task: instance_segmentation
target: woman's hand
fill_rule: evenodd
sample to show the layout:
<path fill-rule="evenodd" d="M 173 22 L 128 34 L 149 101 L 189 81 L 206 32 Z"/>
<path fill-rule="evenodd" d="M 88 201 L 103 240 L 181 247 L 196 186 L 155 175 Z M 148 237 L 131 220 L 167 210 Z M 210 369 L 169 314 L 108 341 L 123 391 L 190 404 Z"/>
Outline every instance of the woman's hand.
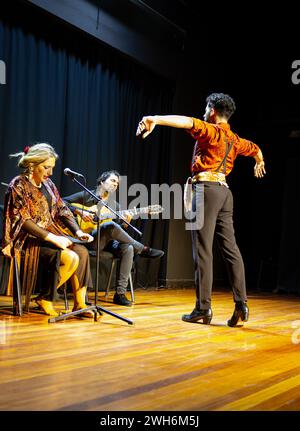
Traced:
<path fill-rule="evenodd" d="M 50 242 L 57 246 L 59 248 L 63 249 L 63 250 L 68 248 L 69 247 L 73 244 L 72 241 L 67 238 L 63 236 L 56 235 L 51 233 L 48 233 L 48 234 L 45 239 L 45 240 Z"/>
<path fill-rule="evenodd" d="M 76 232 L 76 236 L 81 240 L 91 242 L 94 240 L 94 237 L 91 235 L 82 231 L 83 230 L 79 230 Z"/>

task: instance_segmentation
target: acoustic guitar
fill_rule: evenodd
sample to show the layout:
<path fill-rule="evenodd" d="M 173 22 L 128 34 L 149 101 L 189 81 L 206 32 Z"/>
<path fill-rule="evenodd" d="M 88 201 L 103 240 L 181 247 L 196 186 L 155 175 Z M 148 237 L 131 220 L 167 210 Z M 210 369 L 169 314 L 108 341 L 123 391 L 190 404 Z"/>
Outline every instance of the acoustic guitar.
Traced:
<path fill-rule="evenodd" d="M 67 206 L 76 211 L 73 211 L 76 216 L 78 224 L 83 232 L 90 233 L 97 228 L 98 216 L 98 211 L 97 204 L 89 207 L 76 203 L 72 203 Z M 148 205 L 150 206 L 140 208 L 136 208 L 118 211 L 116 211 L 117 215 L 116 215 L 109 211 L 106 207 L 102 207 L 100 213 L 100 225 L 110 221 L 119 216 L 119 215 L 123 217 L 129 215 L 133 217 L 145 214 L 153 215 L 161 213 L 163 211 L 163 207 L 159 205 Z M 84 221 L 80 213 L 80 209 L 81 210 L 91 213 L 93 216 L 93 221 Z"/>

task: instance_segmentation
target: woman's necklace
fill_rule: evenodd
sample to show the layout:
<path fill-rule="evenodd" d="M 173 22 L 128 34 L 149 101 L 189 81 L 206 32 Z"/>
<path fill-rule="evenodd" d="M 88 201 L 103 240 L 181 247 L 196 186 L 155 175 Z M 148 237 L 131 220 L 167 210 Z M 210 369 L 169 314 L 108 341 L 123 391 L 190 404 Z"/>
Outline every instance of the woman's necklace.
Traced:
<path fill-rule="evenodd" d="M 34 178 L 29 178 L 27 175 L 26 177 L 32 185 L 33 185 L 37 188 L 41 188 L 42 186 L 42 181 L 38 186 L 33 179 Z"/>

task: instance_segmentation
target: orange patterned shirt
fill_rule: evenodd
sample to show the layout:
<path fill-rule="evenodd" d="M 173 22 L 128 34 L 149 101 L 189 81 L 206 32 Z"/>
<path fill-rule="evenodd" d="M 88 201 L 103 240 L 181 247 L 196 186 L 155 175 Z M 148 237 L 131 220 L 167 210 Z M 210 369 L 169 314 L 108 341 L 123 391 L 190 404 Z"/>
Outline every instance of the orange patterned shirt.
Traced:
<path fill-rule="evenodd" d="M 205 171 L 215 171 L 217 170 L 225 155 L 227 147 L 232 142 L 234 142 L 226 160 L 226 170 L 225 175 L 229 174 L 233 168 L 235 159 L 238 155 L 254 157 L 259 152 L 259 147 L 255 144 L 248 140 L 241 138 L 230 130 L 230 125 L 227 123 L 212 124 L 193 117 L 193 127 L 188 132 L 196 141 L 194 148 L 193 158 L 191 164 L 191 171 L 193 175 Z M 223 173 L 223 165 L 219 168 L 219 172 Z"/>

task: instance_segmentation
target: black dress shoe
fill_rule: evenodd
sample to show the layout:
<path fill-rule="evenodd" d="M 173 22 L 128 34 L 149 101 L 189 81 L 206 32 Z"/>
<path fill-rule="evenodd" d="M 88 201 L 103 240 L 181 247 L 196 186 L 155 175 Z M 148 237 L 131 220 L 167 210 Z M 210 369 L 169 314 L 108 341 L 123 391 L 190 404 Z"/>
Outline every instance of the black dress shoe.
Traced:
<path fill-rule="evenodd" d="M 199 310 L 195 308 L 190 314 L 185 314 L 182 316 L 182 320 L 186 322 L 190 322 L 192 323 L 202 320 L 203 325 L 204 324 L 210 324 L 213 314 L 211 308 L 206 310 Z"/>
<path fill-rule="evenodd" d="M 242 322 L 243 321 L 248 321 L 249 313 L 249 309 L 245 302 L 236 302 L 234 311 L 232 316 L 230 320 L 227 321 L 228 326 L 232 327 L 236 326 L 240 318 Z"/>
<path fill-rule="evenodd" d="M 125 294 L 120 294 L 116 293 L 114 294 L 113 303 L 120 305 L 127 306 L 131 306 L 132 304 L 133 303 L 126 298 Z"/>
<path fill-rule="evenodd" d="M 144 248 L 140 254 L 138 255 L 142 257 L 153 258 L 153 259 L 162 257 L 164 255 L 164 251 L 148 247 L 149 246 L 144 246 Z"/>

